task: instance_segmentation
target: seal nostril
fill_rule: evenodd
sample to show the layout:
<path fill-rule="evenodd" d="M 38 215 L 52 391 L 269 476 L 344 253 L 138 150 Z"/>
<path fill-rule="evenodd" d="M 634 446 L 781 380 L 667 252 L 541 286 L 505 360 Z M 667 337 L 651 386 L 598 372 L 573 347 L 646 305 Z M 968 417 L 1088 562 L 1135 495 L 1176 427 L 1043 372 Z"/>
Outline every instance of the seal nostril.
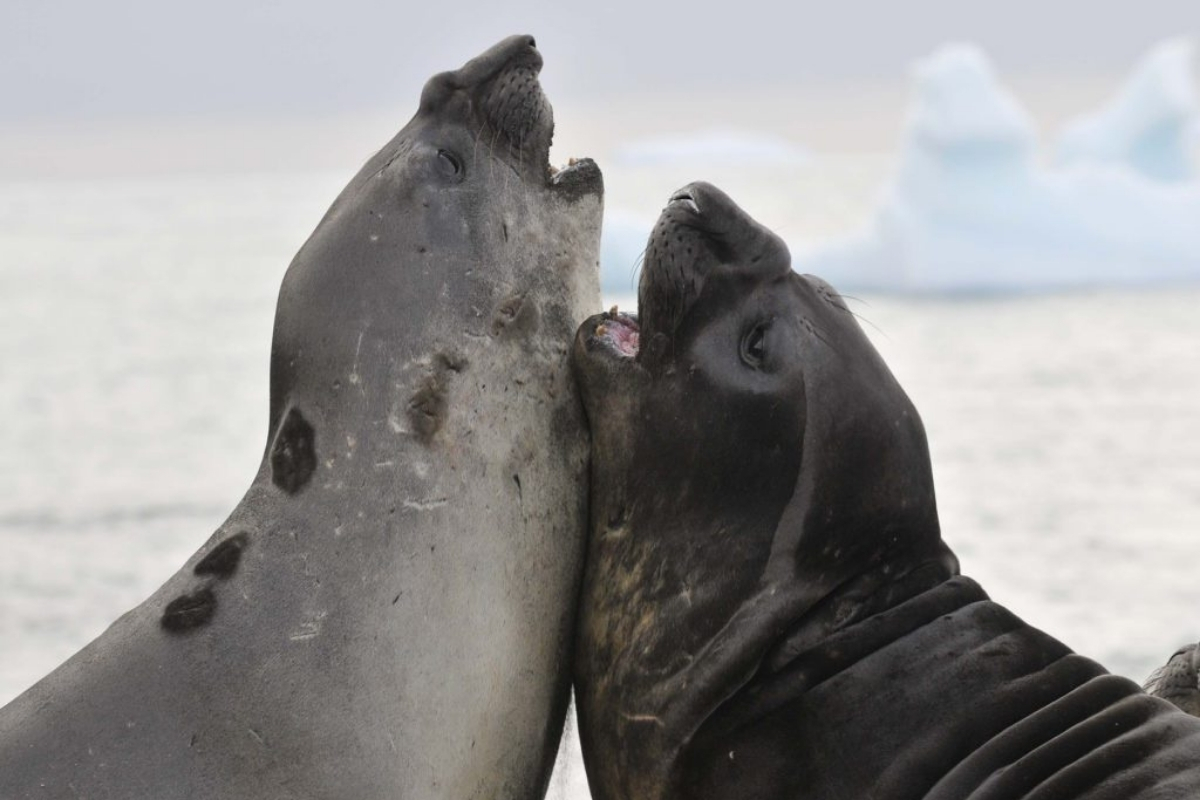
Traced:
<path fill-rule="evenodd" d="M 693 196 L 685 190 L 682 190 L 673 194 L 669 200 L 669 205 L 674 205 L 678 204 L 683 205 L 690 209 L 694 213 L 699 215 L 701 212 L 699 207 Z"/>
<path fill-rule="evenodd" d="M 530 48 L 536 49 L 537 45 L 536 46 L 536 41 L 534 37 L 530 36 L 527 43 Z"/>

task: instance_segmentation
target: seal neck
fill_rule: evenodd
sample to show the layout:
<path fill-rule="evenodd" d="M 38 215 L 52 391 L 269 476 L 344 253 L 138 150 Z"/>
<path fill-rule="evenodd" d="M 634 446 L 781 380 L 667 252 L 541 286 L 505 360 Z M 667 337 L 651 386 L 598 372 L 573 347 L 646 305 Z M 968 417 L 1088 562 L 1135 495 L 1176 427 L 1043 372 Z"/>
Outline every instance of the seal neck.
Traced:
<path fill-rule="evenodd" d="M 778 597 L 774 609 L 757 608 L 757 616 L 773 616 L 778 622 L 766 621 L 756 634 L 748 634 L 737 645 L 720 649 L 734 652 L 754 649 L 761 654 L 740 680 L 728 673 L 721 682 L 711 675 L 693 676 L 695 686 L 735 682 L 739 685 L 712 706 L 711 712 L 695 715 L 691 720 L 676 720 L 671 727 L 681 733 L 677 743 L 679 752 L 764 713 L 763 697 L 794 697 L 830 675 L 828 668 L 821 669 L 821 676 L 807 671 L 806 663 L 820 663 L 832 652 L 835 662 L 846 654 L 862 650 L 858 646 L 845 650 L 846 643 L 856 641 L 873 623 L 899 614 L 916 615 L 922 624 L 937 615 L 986 598 L 986 594 L 971 580 L 958 576 L 958 561 L 940 539 L 936 551 L 922 557 L 897 555 L 869 571 L 863 572 L 820 596 L 805 598 L 798 588 L 795 597 Z M 870 647 L 886 645 L 875 636 L 868 639 Z M 737 672 L 736 665 L 725 664 L 725 672 Z"/>
<path fill-rule="evenodd" d="M 813 796 L 952 799 L 983 797 L 1077 797 L 1079 778 L 1091 786 L 1107 782 L 1104 796 L 1145 797 L 1136 787 L 1156 787 L 1163 774 L 1175 774 L 1170 760 L 1200 737 L 1200 722 L 1144 695 L 1133 682 L 1113 675 L 993 602 L 973 580 L 957 575 L 852 623 L 808 646 L 791 637 L 784 639 L 799 649 L 776 648 L 782 663 L 764 664 L 756 676 L 709 717 L 681 754 L 668 797 Z M 921 585 L 925 572 L 915 570 L 909 586 Z M 887 591 L 874 595 L 886 606 Z"/>
<path fill-rule="evenodd" d="M 890 558 L 886 562 L 856 576 L 837 587 L 799 617 L 775 642 L 767 651 L 759 671 L 759 675 L 770 675 L 783 669 L 799 655 L 820 646 L 832 637 L 866 620 L 900 606 L 913 598 L 943 585 L 959 574 L 958 559 L 939 539 L 939 548 L 934 554 L 922 557 Z"/>

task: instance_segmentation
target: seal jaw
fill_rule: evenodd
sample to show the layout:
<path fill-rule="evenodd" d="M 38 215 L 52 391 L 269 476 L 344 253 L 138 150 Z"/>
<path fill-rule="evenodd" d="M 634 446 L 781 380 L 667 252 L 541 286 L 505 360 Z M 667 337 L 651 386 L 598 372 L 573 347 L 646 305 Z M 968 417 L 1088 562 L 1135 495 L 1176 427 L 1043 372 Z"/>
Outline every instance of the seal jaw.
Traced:
<path fill-rule="evenodd" d="M 589 158 L 576 158 L 572 157 L 564 167 L 556 167 L 551 164 L 548 168 L 548 187 L 564 199 L 575 200 L 588 195 L 601 195 L 603 191 L 603 181 L 601 172 L 595 161 Z"/>
<path fill-rule="evenodd" d="M 619 358 L 637 358 L 640 346 L 640 330 L 637 316 L 619 311 L 614 305 L 609 311 L 592 318 L 595 322 L 589 339 L 596 343 L 591 349 L 598 349 L 602 352 L 614 354 Z"/>

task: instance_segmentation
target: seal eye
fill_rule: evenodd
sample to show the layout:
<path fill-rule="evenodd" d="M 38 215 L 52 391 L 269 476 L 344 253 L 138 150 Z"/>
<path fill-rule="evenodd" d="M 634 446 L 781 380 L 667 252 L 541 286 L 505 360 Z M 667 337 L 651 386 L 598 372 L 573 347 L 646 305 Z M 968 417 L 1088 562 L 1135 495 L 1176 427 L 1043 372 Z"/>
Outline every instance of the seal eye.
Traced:
<path fill-rule="evenodd" d="M 741 345 L 741 357 L 744 363 L 753 368 L 761 368 L 766 356 L 766 347 L 765 338 L 768 324 L 760 323 L 751 329 L 743 338 Z"/>
<path fill-rule="evenodd" d="M 460 160 L 452 153 L 443 149 L 439 149 L 437 153 L 437 163 L 439 171 L 446 177 L 458 177 L 462 172 L 462 166 Z"/>

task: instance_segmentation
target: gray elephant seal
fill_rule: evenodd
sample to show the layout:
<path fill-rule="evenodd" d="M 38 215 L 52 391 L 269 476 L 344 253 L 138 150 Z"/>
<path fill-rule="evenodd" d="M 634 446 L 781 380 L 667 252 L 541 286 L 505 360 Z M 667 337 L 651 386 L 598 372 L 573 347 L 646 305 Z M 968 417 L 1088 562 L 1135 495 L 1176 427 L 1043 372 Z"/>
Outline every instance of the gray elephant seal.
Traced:
<path fill-rule="evenodd" d="M 901 798 L 1193 798 L 1200 792 L 1200 724 L 1018 619 L 963 576 L 941 537 L 925 435 L 917 412 L 836 292 L 819 279 L 793 273 L 784 243 L 708 184 L 693 184 L 672 197 L 649 240 L 639 291 L 639 317 L 612 312 L 589 319 L 578 333 L 572 356 L 593 434 L 591 527 L 575 667 L 581 741 L 593 796 L 598 800 Z"/>
<path fill-rule="evenodd" d="M 281 286 L 272 347 L 269 439 L 257 477 L 229 519 L 174 577 L 92 643 L 0 712 L 0 798 L 538 798 L 545 792 L 568 700 L 569 652 L 584 547 L 587 439 L 567 360 L 575 325 L 599 302 L 597 265 L 602 186 L 596 165 L 586 160 L 551 177 L 547 158 L 553 115 L 537 81 L 542 59 L 530 37 L 515 37 L 426 84 L 417 114 L 349 183 L 295 258 Z"/>
<path fill-rule="evenodd" d="M 1196 716 L 1200 716 L 1200 648 L 1193 642 L 1181 648 L 1175 652 L 1165 665 L 1154 671 L 1146 681 L 1143 688 L 1149 694 L 1165 699 L 1187 713 Z"/>

